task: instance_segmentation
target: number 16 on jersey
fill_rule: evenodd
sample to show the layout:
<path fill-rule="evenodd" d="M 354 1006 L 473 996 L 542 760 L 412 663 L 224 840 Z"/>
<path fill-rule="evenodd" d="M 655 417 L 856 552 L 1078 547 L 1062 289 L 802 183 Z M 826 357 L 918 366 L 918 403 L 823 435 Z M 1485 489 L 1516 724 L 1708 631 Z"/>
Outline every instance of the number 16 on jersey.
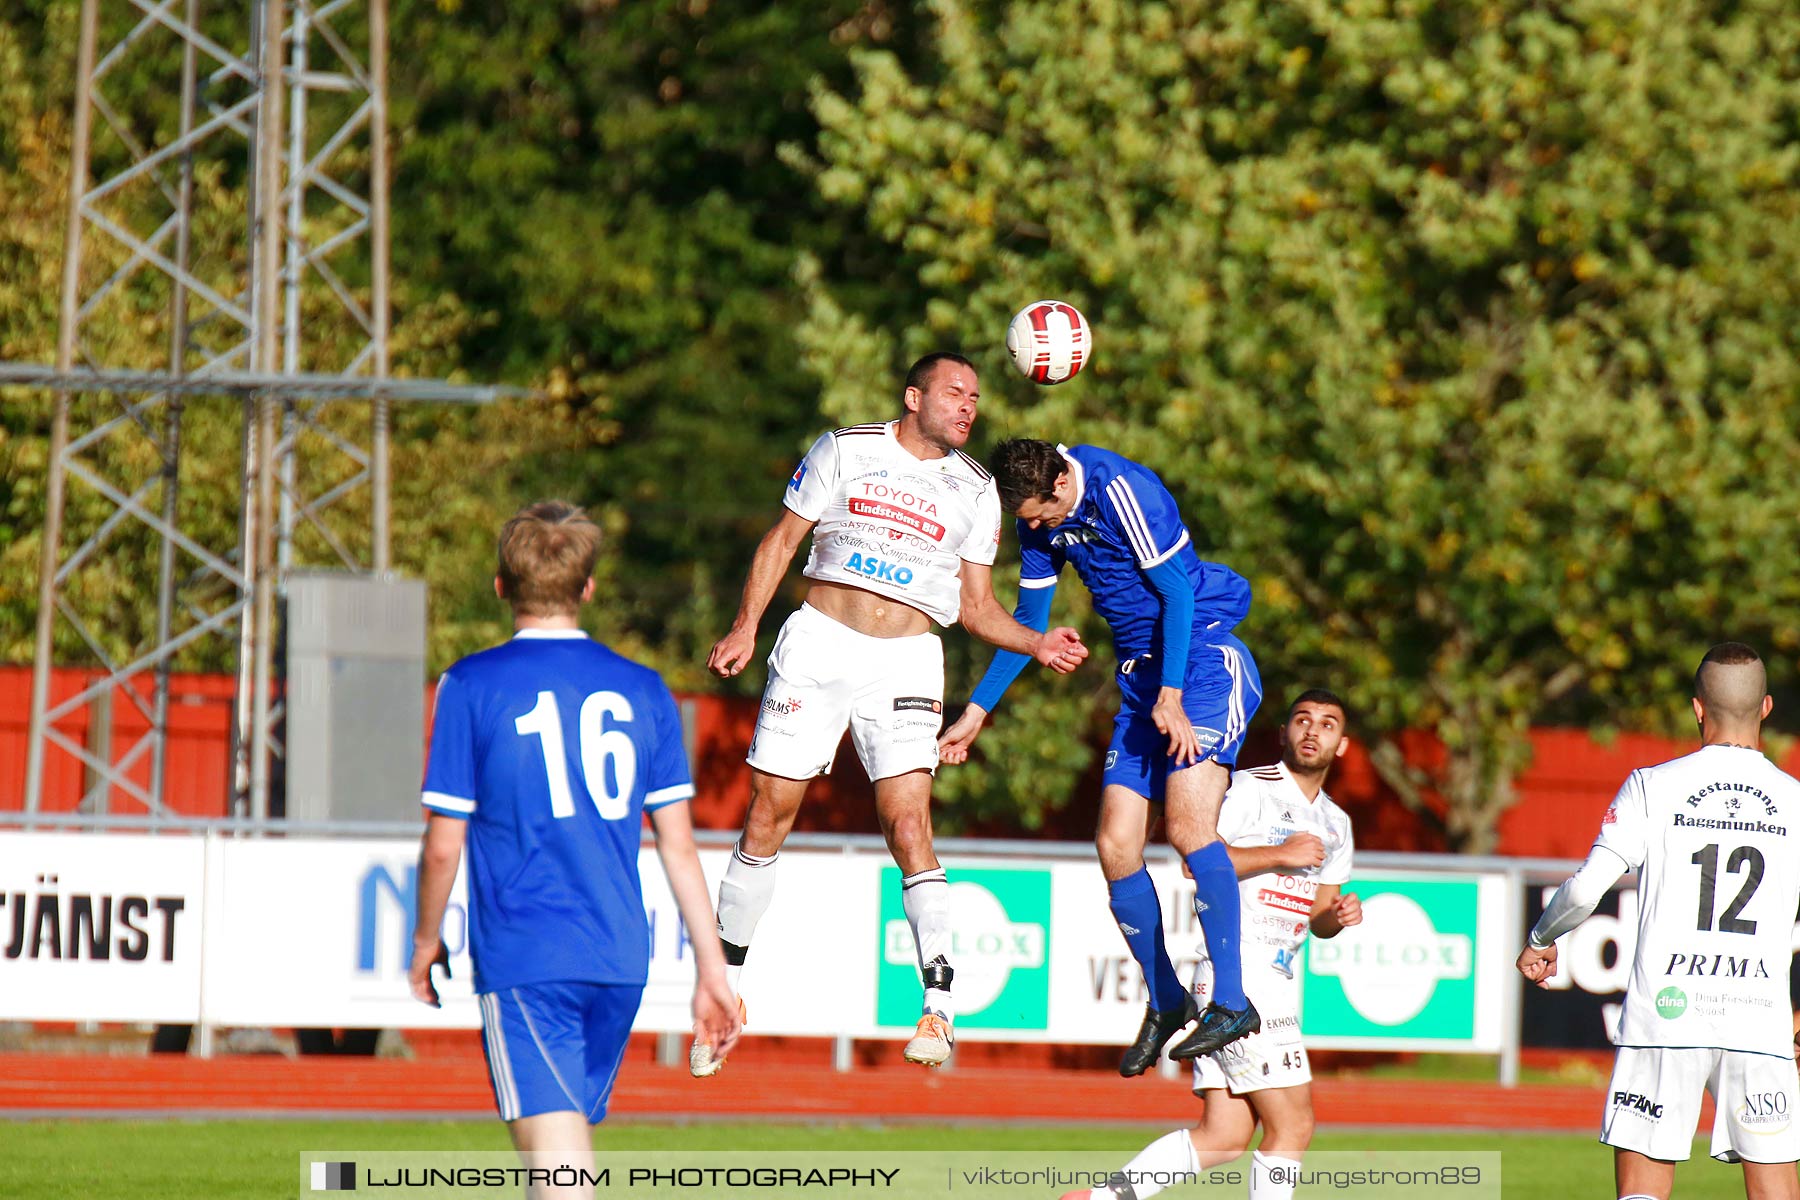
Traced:
<path fill-rule="evenodd" d="M 577 748 L 584 784 L 601 818 L 618 821 L 628 816 L 637 767 L 636 748 L 629 734 L 623 729 L 604 729 L 604 718 L 609 716 L 619 723 L 630 723 L 635 715 L 628 699 L 617 692 L 603 691 L 588 694 L 580 706 L 577 725 Z M 554 691 L 538 691 L 535 707 L 513 721 L 518 735 L 540 739 L 553 816 L 559 819 L 572 817 L 576 811 L 570 779 L 560 708 Z"/>

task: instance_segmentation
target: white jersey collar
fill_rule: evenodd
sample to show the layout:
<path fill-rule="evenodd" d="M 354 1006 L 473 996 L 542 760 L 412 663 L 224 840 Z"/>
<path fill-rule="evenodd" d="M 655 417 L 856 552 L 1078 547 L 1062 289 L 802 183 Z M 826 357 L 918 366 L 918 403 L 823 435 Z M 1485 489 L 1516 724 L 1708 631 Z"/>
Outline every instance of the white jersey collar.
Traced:
<path fill-rule="evenodd" d="M 578 629 L 552 629 L 528 628 L 514 631 L 513 640 L 587 640 L 588 636 L 585 631 Z"/>
<path fill-rule="evenodd" d="M 1301 803 L 1310 806 L 1318 806 L 1322 802 L 1331 800 L 1327 792 L 1322 785 L 1317 796 L 1309 801 L 1304 790 L 1297 782 L 1284 760 L 1278 759 L 1275 765 L 1286 783 Z"/>
<path fill-rule="evenodd" d="M 1085 474 L 1082 466 L 1072 455 L 1067 446 L 1059 443 L 1055 448 L 1068 465 L 1074 490 L 1074 504 L 1070 511 L 1072 515 L 1079 508 L 1085 495 Z"/>

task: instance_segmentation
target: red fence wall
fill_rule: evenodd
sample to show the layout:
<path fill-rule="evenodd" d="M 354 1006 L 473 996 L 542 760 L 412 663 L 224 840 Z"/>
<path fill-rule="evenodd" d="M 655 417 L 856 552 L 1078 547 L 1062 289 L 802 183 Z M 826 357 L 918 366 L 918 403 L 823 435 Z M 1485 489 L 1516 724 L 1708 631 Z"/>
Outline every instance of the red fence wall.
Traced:
<path fill-rule="evenodd" d="M 1545 728 L 1533 731 L 1534 761 L 1516 782 L 1520 800 L 1499 821 L 1499 851 L 1508 855 L 1584 857 L 1606 805 L 1631 767 L 1684 754 L 1694 743 L 1641 735 L 1623 735 L 1603 745 L 1583 731 Z M 165 803 L 177 813 L 198 816 L 223 816 L 229 792 L 229 745 L 233 678 L 221 675 L 178 674 L 172 677 Z M 748 774 L 743 762 L 757 713 L 755 702 L 707 695 L 680 698 L 693 706 L 697 795 L 692 807 L 702 828 L 733 829 L 740 825 L 748 800 Z M 1380 780 L 1362 747 L 1354 743 L 1331 777 L 1330 791 L 1352 816 L 1359 848 L 1427 851 L 1445 848 L 1431 823 L 1408 811 Z M 796 828 L 812 831 L 877 832 L 870 784 L 846 746 L 832 775 L 814 783 Z M 31 668 L 0 665 L 0 811 L 22 809 Z M 1099 791 L 1097 767 L 1065 808 L 1053 814 L 1039 837 L 1084 841 L 1092 835 Z M 70 755 L 53 748 L 46 758 L 45 812 L 72 812 L 85 791 L 83 766 Z M 121 694 L 113 699 L 112 750 L 116 762 L 148 726 L 150 679 L 136 680 L 143 709 Z M 53 676 L 52 701 L 72 696 L 94 679 L 95 673 L 63 668 Z M 57 726 L 78 744 L 91 744 L 93 708 L 86 705 Z M 1253 734 L 1244 762 L 1272 761 L 1276 747 L 1272 729 Z M 142 813 L 138 800 L 117 788 L 108 802 L 114 813 Z M 1408 756 L 1424 761 L 1435 748 L 1427 734 L 1407 738 Z M 134 762 L 130 777 L 147 787 L 148 755 Z M 1800 768 L 1799 746 L 1784 765 Z M 980 832 L 1004 835 L 1012 831 L 991 827 Z"/>
<path fill-rule="evenodd" d="M 175 813 L 193 816 L 225 816 L 230 787 L 230 736 L 235 679 L 224 674 L 172 674 L 164 802 Z M 748 804 L 749 780 L 743 762 L 758 711 L 754 702 L 710 696 L 679 697 L 694 706 L 696 782 L 695 821 L 704 828 L 737 828 Z M 0 664 L 0 811 L 22 810 L 27 757 L 31 667 Z M 844 755 L 833 775 L 814 786 L 799 829 L 874 832 L 871 788 L 852 755 Z M 83 762 L 54 745 L 46 752 L 43 812 L 75 812 L 89 785 Z M 111 719 L 112 761 L 119 762 L 148 728 L 152 680 L 146 675 L 132 681 L 142 708 L 123 692 L 113 695 Z M 95 710 L 90 703 L 57 723 L 56 729 L 78 745 L 93 747 Z M 51 705 L 70 698 L 100 676 L 91 670 L 57 669 L 52 676 Z M 145 807 L 127 790 L 115 787 L 108 799 L 108 812 L 141 815 Z M 151 767 L 147 750 L 133 763 L 128 776 L 147 789 Z M 435 689 L 426 688 L 426 717 L 429 725 Z"/>
<path fill-rule="evenodd" d="M 223 675 L 179 674 L 172 677 L 165 765 L 165 804 L 178 813 L 199 816 L 222 816 L 229 791 L 229 746 L 234 678 Z M 0 665 L 0 810 L 22 809 L 27 754 L 31 668 Z M 145 675 L 133 681 L 137 702 L 122 692 L 112 698 L 112 761 L 120 762 L 149 727 L 151 680 Z M 86 789 L 84 764 L 54 745 L 45 756 L 44 811 L 65 812 L 74 810 Z M 77 694 L 99 676 L 95 671 L 59 670 L 52 675 L 51 705 Z M 93 746 L 93 705 L 80 707 L 55 727 L 78 745 Z M 141 814 L 144 806 L 125 789 L 115 789 L 109 798 L 110 812 Z M 128 776 L 147 789 L 151 763 L 146 749 L 133 763 Z"/>

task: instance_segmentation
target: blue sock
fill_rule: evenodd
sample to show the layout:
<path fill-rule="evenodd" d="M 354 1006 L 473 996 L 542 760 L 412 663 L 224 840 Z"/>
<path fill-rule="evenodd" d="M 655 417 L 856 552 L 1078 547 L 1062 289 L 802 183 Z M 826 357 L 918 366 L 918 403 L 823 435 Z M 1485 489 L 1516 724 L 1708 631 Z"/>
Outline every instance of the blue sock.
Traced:
<path fill-rule="evenodd" d="M 1240 948 L 1240 898 L 1236 876 L 1223 841 L 1214 841 L 1187 855 L 1186 860 L 1195 882 L 1195 907 L 1207 944 L 1207 952 L 1213 967 L 1213 1001 L 1225 1009 L 1240 1010 L 1248 1004 L 1242 986 Z"/>
<path fill-rule="evenodd" d="M 1134 875 L 1109 883 L 1110 908 L 1149 986 L 1151 1006 L 1159 1011 L 1181 1008 L 1184 1001 L 1185 990 L 1166 951 L 1159 898 L 1147 869 L 1142 867 Z"/>

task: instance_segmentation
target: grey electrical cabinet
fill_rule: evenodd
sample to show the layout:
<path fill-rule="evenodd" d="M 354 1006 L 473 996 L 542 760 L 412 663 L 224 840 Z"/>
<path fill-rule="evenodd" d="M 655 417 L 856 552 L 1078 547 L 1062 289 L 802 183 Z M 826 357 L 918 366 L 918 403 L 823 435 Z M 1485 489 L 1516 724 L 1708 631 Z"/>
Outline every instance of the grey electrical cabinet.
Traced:
<path fill-rule="evenodd" d="M 286 605 L 285 816 L 294 821 L 414 820 L 418 817 L 424 734 L 426 585 L 418 580 L 305 570 L 288 575 Z"/>

